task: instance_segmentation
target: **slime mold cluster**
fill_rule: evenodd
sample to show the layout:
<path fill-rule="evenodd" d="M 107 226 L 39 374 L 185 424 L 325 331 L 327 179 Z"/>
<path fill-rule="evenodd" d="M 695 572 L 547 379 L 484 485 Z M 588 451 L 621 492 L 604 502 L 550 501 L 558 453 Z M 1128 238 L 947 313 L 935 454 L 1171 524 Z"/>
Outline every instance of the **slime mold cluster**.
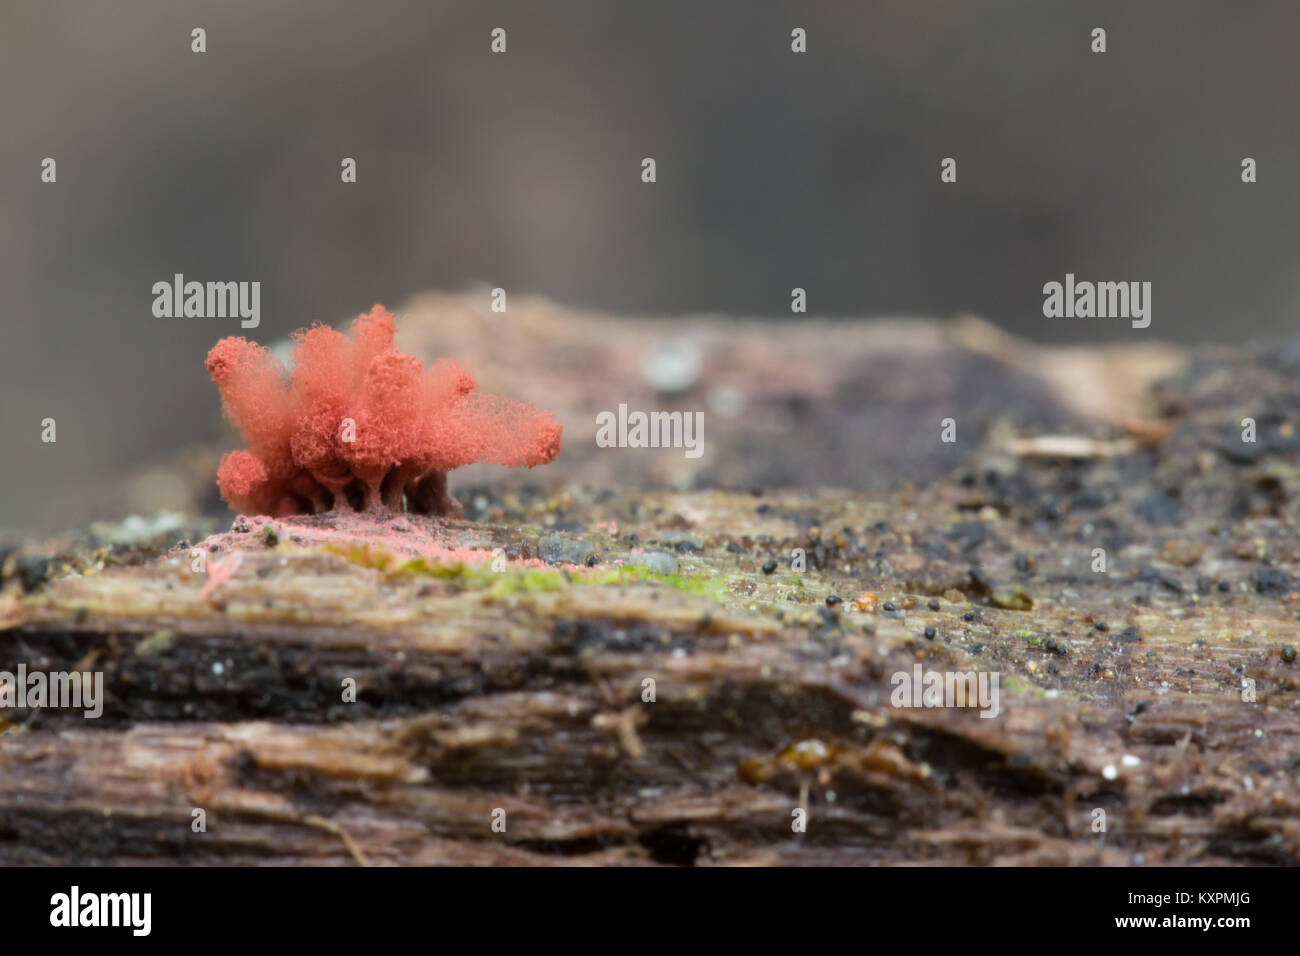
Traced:
<path fill-rule="evenodd" d="M 447 493 L 447 471 L 475 462 L 531 467 L 551 461 L 561 449 L 561 429 L 551 414 L 532 405 L 477 392 L 474 377 L 457 362 L 441 359 L 428 366 L 394 347 L 395 317 L 378 305 L 352 322 L 349 336 L 320 323 L 294 333 L 294 358 L 288 369 L 265 348 L 240 337 L 223 338 L 208 352 L 207 369 L 222 395 L 225 413 L 239 427 L 250 448 L 225 454 L 218 469 L 218 486 L 225 501 L 238 513 L 277 516 L 341 510 L 401 510 L 459 517 L 461 505 Z"/>

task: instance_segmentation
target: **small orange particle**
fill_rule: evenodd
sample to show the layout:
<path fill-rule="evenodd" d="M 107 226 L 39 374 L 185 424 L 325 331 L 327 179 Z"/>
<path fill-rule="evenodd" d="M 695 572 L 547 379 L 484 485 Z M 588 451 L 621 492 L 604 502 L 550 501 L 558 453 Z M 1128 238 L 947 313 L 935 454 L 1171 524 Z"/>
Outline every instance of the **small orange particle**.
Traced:
<path fill-rule="evenodd" d="M 875 614 L 877 610 L 878 598 L 876 594 L 869 592 L 864 592 L 854 602 L 858 610 L 864 613 Z"/>
<path fill-rule="evenodd" d="M 780 759 L 788 763 L 795 765 L 798 769 L 806 771 L 816 769 L 831 761 L 833 754 L 832 749 L 819 739 L 814 738 L 800 741 L 786 748 L 780 755 Z"/>

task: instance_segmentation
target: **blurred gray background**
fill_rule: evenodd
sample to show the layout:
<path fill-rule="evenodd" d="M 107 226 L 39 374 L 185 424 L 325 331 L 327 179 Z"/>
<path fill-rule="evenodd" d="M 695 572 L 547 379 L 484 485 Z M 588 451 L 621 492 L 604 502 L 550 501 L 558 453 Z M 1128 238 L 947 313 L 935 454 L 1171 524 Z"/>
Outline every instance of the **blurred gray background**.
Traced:
<path fill-rule="evenodd" d="M 151 285 L 178 272 L 197 280 L 261 280 L 262 324 L 251 336 L 269 344 L 311 320 L 335 321 L 428 288 L 458 290 L 478 281 L 610 313 L 788 315 L 791 287 L 807 288 L 810 316 L 979 314 L 1037 342 L 1086 341 L 1141 335 L 1187 343 L 1291 336 L 1300 283 L 1293 263 L 1300 197 L 1293 184 L 1300 144 L 1295 53 L 1300 3 L 1219 0 L 938 2 L 934 0 L 618 2 L 428 2 L 3 0 L 0 12 L 0 527 L 69 527 L 114 506 L 97 489 L 146 462 L 220 435 L 219 400 L 202 367 L 205 351 L 237 321 L 154 318 Z M 1083 278 L 1152 281 L 1154 323 L 1142 334 L 1115 320 L 1044 320 L 1041 286 L 1070 270 Z M 1091 27 L 1107 27 L 1109 53 L 1089 53 Z M 958 158 L 958 184 L 939 183 L 939 160 Z M 1240 183 L 1241 157 L 1258 160 L 1260 183 Z M 359 183 L 339 183 L 343 156 L 358 159 Z M 489 31 L 507 28 L 508 54 L 489 53 Z M 40 419 L 58 420 L 58 444 L 40 443 Z M 792 27 L 808 30 L 808 54 L 790 53 Z M 58 160 L 57 185 L 39 182 L 44 156 Z M 643 156 L 658 161 L 657 184 L 639 182 Z M 207 29 L 207 53 L 189 51 L 194 26 Z"/>

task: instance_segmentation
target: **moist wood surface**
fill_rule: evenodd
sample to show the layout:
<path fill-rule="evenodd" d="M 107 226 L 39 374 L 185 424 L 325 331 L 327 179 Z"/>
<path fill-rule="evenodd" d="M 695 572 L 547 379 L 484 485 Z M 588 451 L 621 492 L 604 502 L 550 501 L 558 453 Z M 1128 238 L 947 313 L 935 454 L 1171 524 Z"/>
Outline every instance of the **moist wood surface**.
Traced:
<path fill-rule="evenodd" d="M 730 864 L 746 863 L 1293 864 L 1300 862 L 1299 540 L 1295 532 L 1300 451 L 1295 435 L 1297 353 L 1283 349 L 1192 354 L 1143 378 L 1140 394 L 1115 408 L 1064 394 L 1101 381 L 1096 353 L 1054 353 L 1067 386 L 1036 375 L 1044 355 L 966 329 L 854 336 L 835 367 L 884 362 L 906 344 L 912 371 L 981 391 L 989 362 L 1004 366 L 1002 403 L 951 447 L 937 447 L 943 398 L 878 439 L 856 432 L 855 461 L 888 460 L 902 430 L 929 437 L 899 453 L 923 464 L 913 478 L 863 479 L 857 491 L 753 489 L 785 433 L 754 419 L 740 437 L 717 425 L 711 437 L 740 460 L 717 466 L 731 489 L 643 490 L 618 477 L 595 481 L 583 448 L 574 471 L 491 488 L 452 483 L 471 521 L 389 516 L 362 547 L 341 546 L 334 515 L 279 522 L 271 545 L 258 521 L 200 542 L 213 562 L 196 575 L 188 546 L 109 546 L 87 535 L 23 544 L 6 558 L 0 614 L 0 669 L 102 670 L 108 700 L 98 721 L 67 710 L 0 711 L 0 863 Z M 998 672 L 1001 713 L 891 707 L 891 675 L 919 663 L 928 670 Z M 500 552 L 508 566 L 448 570 L 413 556 L 426 544 Z M 537 567 L 544 537 L 557 535 L 591 560 L 570 568 Z M 618 571 L 650 550 L 673 556 L 675 576 Z M 847 400 L 808 406 L 815 432 L 842 420 Z M 865 380 L 854 403 L 889 401 L 898 378 L 877 390 Z M 1259 443 L 1242 444 L 1239 420 L 1257 418 Z M 807 832 L 791 832 L 794 808 L 807 808 Z M 1093 573 L 1094 548 L 1106 549 L 1108 572 Z M 865 591 L 878 596 L 874 614 L 853 603 Z M 1064 447 L 1040 440 L 1049 431 L 1077 441 Z M 195 808 L 206 811 L 206 833 L 191 828 Z M 807 570 L 791 570 L 792 550 L 803 549 Z M 807 388 L 785 381 L 778 403 Z M 356 681 L 356 702 L 343 702 L 345 680 Z"/>

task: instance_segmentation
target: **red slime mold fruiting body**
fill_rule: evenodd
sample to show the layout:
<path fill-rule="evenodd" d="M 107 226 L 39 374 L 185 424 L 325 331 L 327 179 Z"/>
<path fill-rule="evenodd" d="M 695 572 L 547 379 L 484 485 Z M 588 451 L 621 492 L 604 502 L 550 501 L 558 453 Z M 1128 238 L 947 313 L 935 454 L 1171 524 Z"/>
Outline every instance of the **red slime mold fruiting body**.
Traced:
<path fill-rule="evenodd" d="M 478 393 L 474 377 L 455 361 L 440 360 L 428 366 L 394 348 L 395 319 L 380 305 L 353 321 L 350 336 L 319 324 L 294 334 L 295 348 L 291 375 L 268 350 L 237 336 L 223 339 L 208 354 L 207 367 L 222 396 L 225 412 L 244 434 L 250 448 L 229 453 L 220 462 L 217 481 L 223 498 L 236 512 L 276 516 L 322 512 L 333 508 L 400 509 L 404 499 L 409 511 L 459 516 L 461 507 L 447 492 L 446 471 L 475 462 L 531 467 L 551 461 L 561 449 L 561 428 L 550 414 L 532 405 Z"/>

